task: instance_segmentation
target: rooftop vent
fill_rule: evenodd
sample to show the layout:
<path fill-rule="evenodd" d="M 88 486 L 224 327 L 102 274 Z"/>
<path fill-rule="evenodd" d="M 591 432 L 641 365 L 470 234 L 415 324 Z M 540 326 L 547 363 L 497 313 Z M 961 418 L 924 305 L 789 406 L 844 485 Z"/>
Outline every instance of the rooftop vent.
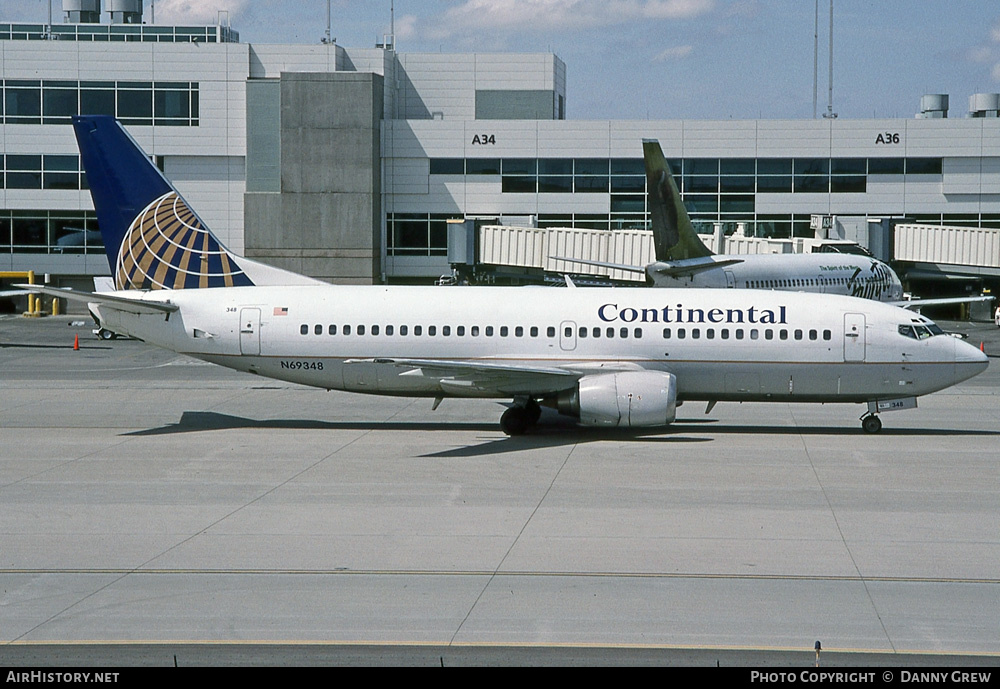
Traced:
<path fill-rule="evenodd" d="M 921 111 L 915 117 L 919 119 L 940 119 L 947 118 L 949 106 L 949 96 L 946 94 L 929 94 L 921 96 L 920 107 Z"/>
<path fill-rule="evenodd" d="M 100 0 L 63 0 L 62 4 L 65 15 L 65 22 L 70 24 L 89 23 L 100 23 Z"/>
<path fill-rule="evenodd" d="M 111 16 L 111 24 L 142 24 L 142 0 L 108 0 L 108 10 Z"/>
<path fill-rule="evenodd" d="M 969 112 L 968 116 L 974 118 L 997 118 L 1000 114 L 1000 94 L 994 93 L 980 93 L 970 96 L 969 103 Z"/>

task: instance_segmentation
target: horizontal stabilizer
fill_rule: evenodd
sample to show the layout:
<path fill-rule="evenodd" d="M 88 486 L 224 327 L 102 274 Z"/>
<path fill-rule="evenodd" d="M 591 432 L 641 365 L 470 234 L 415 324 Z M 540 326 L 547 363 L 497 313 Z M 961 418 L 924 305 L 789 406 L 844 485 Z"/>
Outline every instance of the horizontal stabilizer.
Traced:
<path fill-rule="evenodd" d="M 678 277 L 696 274 L 704 271 L 744 262 L 742 258 L 731 258 L 721 259 L 711 256 L 701 258 L 672 261 L 659 261 L 650 265 L 647 272 L 670 277 Z M 615 270 L 646 273 L 647 267 L 575 258 L 551 256 L 551 259 Z"/>
<path fill-rule="evenodd" d="M 699 259 L 694 259 L 670 262 L 659 262 L 651 265 L 650 272 L 665 276 L 676 277 L 686 276 L 717 268 L 738 264 L 744 262 L 741 258 L 718 259 L 710 257 Z"/>
<path fill-rule="evenodd" d="M 165 314 L 173 313 L 179 310 L 179 306 L 167 302 L 115 296 L 105 293 L 98 293 L 68 289 L 34 285 L 16 285 L 34 293 L 40 293 L 55 297 L 88 303 L 106 304 L 122 311 L 140 314 Z M 143 292 L 139 294 L 147 294 Z"/>
<path fill-rule="evenodd" d="M 622 270 L 626 271 L 644 273 L 645 267 L 623 264 L 618 264 L 593 260 L 567 257 L 550 256 L 551 260 L 563 261 L 571 263 L 575 263 L 616 270 Z"/>

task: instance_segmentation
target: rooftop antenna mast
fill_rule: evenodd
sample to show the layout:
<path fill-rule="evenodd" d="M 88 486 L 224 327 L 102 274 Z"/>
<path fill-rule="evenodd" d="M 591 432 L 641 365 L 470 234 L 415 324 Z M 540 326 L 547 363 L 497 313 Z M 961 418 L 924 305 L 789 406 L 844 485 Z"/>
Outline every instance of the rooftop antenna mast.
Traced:
<path fill-rule="evenodd" d="M 394 0 L 391 0 L 390 5 L 390 31 L 388 35 L 384 35 L 382 47 L 387 50 L 395 50 L 394 20 Z"/>
<path fill-rule="evenodd" d="M 828 109 L 826 114 L 824 114 L 824 118 L 830 119 L 834 119 L 838 116 L 833 110 L 833 19 L 833 0 L 830 0 L 829 52 L 828 101 Z"/>
<path fill-rule="evenodd" d="M 814 38 L 814 73 L 813 96 L 813 119 L 817 119 L 817 105 L 818 83 L 818 16 L 819 12 L 818 10 L 819 0 L 815 0 Z"/>
<path fill-rule="evenodd" d="M 331 0 L 327 0 L 327 19 L 325 35 L 321 40 L 321 44 L 330 44 L 336 42 L 336 38 L 331 37 L 331 29 L 332 25 L 331 12 Z"/>

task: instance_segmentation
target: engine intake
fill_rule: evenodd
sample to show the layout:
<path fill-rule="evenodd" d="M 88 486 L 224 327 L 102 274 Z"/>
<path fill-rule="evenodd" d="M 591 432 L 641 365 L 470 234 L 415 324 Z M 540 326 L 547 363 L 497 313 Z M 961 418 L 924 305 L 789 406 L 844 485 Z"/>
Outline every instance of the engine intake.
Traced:
<path fill-rule="evenodd" d="M 621 427 L 647 427 L 668 425 L 676 419 L 676 376 L 670 373 L 654 371 L 632 371 L 583 376 L 575 389 L 561 393 L 556 400 L 556 407 L 560 413 L 578 418 L 583 426 Z"/>

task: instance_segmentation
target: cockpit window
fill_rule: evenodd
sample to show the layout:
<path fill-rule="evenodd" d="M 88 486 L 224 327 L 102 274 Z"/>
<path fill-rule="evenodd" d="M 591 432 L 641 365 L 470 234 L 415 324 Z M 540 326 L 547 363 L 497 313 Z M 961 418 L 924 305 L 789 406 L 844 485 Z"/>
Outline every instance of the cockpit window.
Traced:
<path fill-rule="evenodd" d="M 898 331 L 900 335 L 918 340 L 923 340 L 938 335 L 943 334 L 943 330 L 935 324 L 929 322 L 926 324 L 904 325 L 898 325 Z"/>

